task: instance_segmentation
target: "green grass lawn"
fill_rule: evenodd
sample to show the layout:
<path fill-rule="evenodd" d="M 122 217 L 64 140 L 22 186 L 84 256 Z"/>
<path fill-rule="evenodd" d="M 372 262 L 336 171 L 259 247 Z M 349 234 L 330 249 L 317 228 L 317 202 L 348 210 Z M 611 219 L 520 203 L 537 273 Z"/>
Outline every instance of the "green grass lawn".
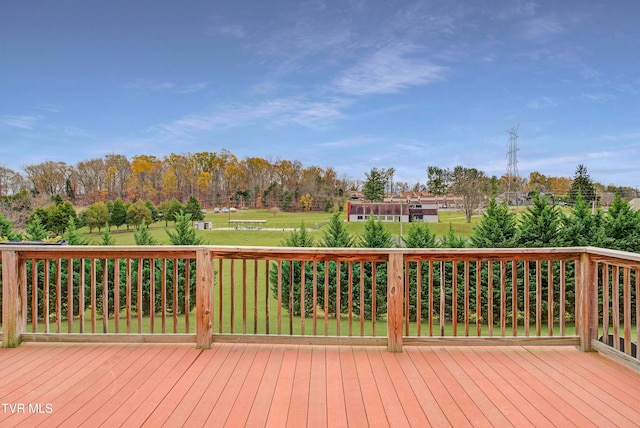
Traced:
<path fill-rule="evenodd" d="M 304 221 L 305 226 L 318 242 L 322 237 L 322 228 L 330 219 L 331 213 L 303 212 L 290 213 L 286 212 L 278 212 L 274 214 L 268 210 L 254 209 L 256 210 L 242 210 L 232 213 L 218 213 L 208 212 L 205 216 L 205 220 L 211 221 L 213 230 L 201 231 L 196 232 L 208 245 L 279 246 L 289 233 L 291 228 L 299 228 Z M 463 213 L 456 211 L 441 211 L 439 223 L 429 223 L 430 230 L 438 236 L 447 234 L 451 225 L 457 235 L 470 236 L 480 217 L 474 216 L 471 223 L 467 223 Z M 164 222 L 158 222 L 149 227 L 150 234 L 157 240 L 159 245 L 170 245 L 167 230 L 173 230 L 173 223 L 169 222 L 167 227 Z M 111 233 L 117 245 L 135 245 L 134 230 L 122 226 L 119 230 L 111 227 Z M 267 220 L 262 229 L 252 230 L 233 227 L 228 220 Z M 399 238 L 402 226 L 402 235 L 405 237 L 412 223 L 384 223 L 385 227 L 390 231 L 395 238 Z M 92 245 L 98 245 L 101 241 L 101 233 L 95 230 L 90 234 L 88 228 L 79 229 Z M 364 223 L 347 222 L 346 226 L 350 233 L 357 236 L 363 235 Z M 342 216 L 346 221 L 346 213 Z"/>

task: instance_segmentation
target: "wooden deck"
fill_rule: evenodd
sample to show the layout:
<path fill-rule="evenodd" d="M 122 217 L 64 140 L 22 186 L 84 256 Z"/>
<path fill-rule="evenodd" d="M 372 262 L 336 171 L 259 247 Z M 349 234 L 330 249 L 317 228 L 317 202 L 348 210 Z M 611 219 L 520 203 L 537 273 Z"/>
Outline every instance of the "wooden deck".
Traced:
<path fill-rule="evenodd" d="M 405 347 L 404 353 L 388 353 L 384 348 L 237 344 L 215 344 L 211 350 L 197 350 L 192 345 L 54 344 L 26 343 L 15 349 L 0 349 L 0 426 L 252 426 L 355 426 L 581 426 L 638 426 L 640 422 L 640 373 L 618 364 L 597 353 L 584 353 L 572 347 Z"/>

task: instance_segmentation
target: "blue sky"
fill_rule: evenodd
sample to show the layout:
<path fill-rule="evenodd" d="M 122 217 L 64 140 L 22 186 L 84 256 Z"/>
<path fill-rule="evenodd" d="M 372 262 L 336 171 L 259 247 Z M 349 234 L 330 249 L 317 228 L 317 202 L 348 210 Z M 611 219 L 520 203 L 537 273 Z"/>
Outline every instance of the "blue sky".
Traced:
<path fill-rule="evenodd" d="M 507 171 L 508 130 L 518 125 L 518 171 L 525 178 L 533 170 L 547 175 L 573 177 L 577 164 L 584 163 L 593 179 L 601 183 L 640 187 L 640 15 L 637 1 L 544 1 L 490 0 L 468 1 L 289 1 L 120 0 L 100 1 L 59 0 L 32 2 L 3 1 L 0 5 L 0 164 L 15 170 L 47 160 L 74 163 L 114 153 L 129 156 L 228 150 L 240 158 L 247 156 L 300 161 L 304 165 L 333 166 L 340 175 L 361 179 L 372 168 L 396 168 L 396 181 L 425 182 L 427 166 L 451 167 L 461 164 L 499 176 Z"/>

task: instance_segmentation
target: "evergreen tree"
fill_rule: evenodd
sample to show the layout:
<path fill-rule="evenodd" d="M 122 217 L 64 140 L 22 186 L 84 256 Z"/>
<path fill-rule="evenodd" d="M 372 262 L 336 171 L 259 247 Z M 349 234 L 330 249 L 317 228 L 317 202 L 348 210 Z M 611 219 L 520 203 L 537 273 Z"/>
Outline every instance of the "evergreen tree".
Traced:
<path fill-rule="evenodd" d="M 365 198 L 370 201 L 382 201 L 384 197 L 386 185 L 390 176 L 393 172 L 392 169 L 388 170 L 372 168 L 370 172 L 366 174 L 366 179 L 362 189 L 362 192 Z"/>
<path fill-rule="evenodd" d="M 445 195 L 449 190 L 451 186 L 452 175 L 450 170 L 441 168 L 436 166 L 429 166 L 427 169 L 427 174 L 428 178 L 427 183 L 427 188 L 429 192 L 436 196 L 436 201 L 438 196 Z"/>
<path fill-rule="evenodd" d="M 510 211 L 506 203 L 498 204 L 495 199 L 491 199 L 487 208 L 471 237 L 471 241 L 477 248 L 507 248 L 514 247 L 516 243 L 517 226 L 515 213 Z"/>
<path fill-rule="evenodd" d="M 124 204 L 120 198 L 119 198 L 114 201 L 113 206 L 110 212 L 110 216 L 109 221 L 110 224 L 115 226 L 119 231 L 119 227 L 125 224 L 127 216 L 127 211 Z"/>
<path fill-rule="evenodd" d="M 148 199 L 144 201 L 145 206 L 149 209 L 151 216 L 151 222 L 147 224 L 151 224 L 154 223 L 158 221 L 159 217 L 158 211 L 151 200 Z"/>
<path fill-rule="evenodd" d="M 302 271 L 303 263 L 300 261 L 283 261 L 281 264 L 281 278 L 279 283 L 278 276 L 278 263 L 271 263 L 270 272 L 271 291 L 274 298 L 278 300 L 278 287 L 280 282 L 281 303 L 283 309 L 290 311 L 290 315 L 300 316 L 302 313 L 301 309 L 303 305 L 301 299 L 302 289 L 301 285 L 302 281 Z M 292 231 L 282 242 L 282 246 L 291 247 L 310 247 L 314 246 L 314 240 L 306 228 L 302 221 L 300 229 Z M 313 312 L 313 262 L 304 262 L 305 274 L 305 294 L 304 301 L 305 317 L 311 316 Z M 293 272 L 290 271 L 293 265 Z"/>
<path fill-rule="evenodd" d="M 608 211 L 603 223 L 603 246 L 607 248 L 625 251 L 636 252 L 640 252 L 640 212 L 633 211 L 628 203 L 621 198 L 617 193 Z"/>
<path fill-rule="evenodd" d="M 68 245 L 78 245 L 76 246 L 88 245 L 88 240 L 82 237 L 82 236 L 77 229 L 75 221 L 71 216 L 68 221 L 68 225 L 63 235 L 63 239 L 66 241 Z"/>
<path fill-rule="evenodd" d="M 147 226 L 144 222 L 134 234 L 134 237 L 136 245 L 141 246 L 150 246 L 157 245 L 156 239 L 152 237 Z"/>
<path fill-rule="evenodd" d="M 12 222 L 5 218 L 0 210 L 0 241 L 13 240 L 20 240 L 21 238 L 20 234 L 14 231 Z"/>
<path fill-rule="evenodd" d="M 570 203 L 575 203 L 579 194 L 583 196 L 581 197 L 587 202 L 596 201 L 596 193 L 594 184 L 587 172 L 587 168 L 583 164 L 579 164 L 576 170 L 569 194 Z"/>
<path fill-rule="evenodd" d="M 102 234 L 102 238 L 100 244 L 100 245 L 105 246 L 111 246 L 115 245 L 115 240 L 111 234 L 109 230 L 105 230 Z"/>
<path fill-rule="evenodd" d="M 412 223 L 408 230 L 406 238 L 402 237 L 405 247 L 410 248 L 436 248 L 436 237 L 434 233 L 432 233 L 427 223 Z"/>
<path fill-rule="evenodd" d="M 381 221 L 375 221 L 373 217 L 369 217 L 368 221 L 365 224 L 363 234 L 361 238 L 360 246 L 364 248 L 389 248 L 393 247 L 393 240 L 391 232 L 386 229 Z"/>
<path fill-rule="evenodd" d="M 598 246 L 602 244 L 603 238 L 603 219 L 602 212 L 598 210 L 598 212 L 594 214 L 582 197 L 580 193 L 578 193 L 573 209 L 570 215 L 563 219 L 563 226 L 560 231 L 564 244 L 568 246 Z"/>
<path fill-rule="evenodd" d="M 529 206 L 523 214 L 519 227 L 518 240 L 518 245 L 522 247 L 554 247 L 563 246 L 564 242 L 560 232 L 560 228 L 563 220 L 562 215 L 558 208 L 548 202 L 547 198 L 541 198 L 539 194 L 536 194 L 533 201 L 533 205 Z"/>
<path fill-rule="evenodd" d="M 184 212 L 190 214 L 192 221 L 199 221 L 204 219 L 204 214 L 201 207 L 200 203 L 197 198 L 196 199 L 192 194 L 188 199 L 187 203 L 184 209 Z"/>
<path fill-rule="evenodd" d="M 170 241 L 172 245 L 202 245 L 203 241 L 202 238 L 196 236 L 196 231 L 192 224 L 190 214 L 180 211 L 175 217 L 176 224 L 175 225 L 175 232 L 167 231 Z"/>
<path fill-rule="evenodd" d="M 353 247 L 355 244 L 355 238 L 351 236 L 349 232 L 340 219 L 340 213 L 334 213 L 332 216 L 323 234 L 323 238 L 320 243 L 320 246 L 325 247 L 335 247 L 342 248 Z"/>
<path fill-rule="evenodd" d="M 439 247 L 444 248 L 462 248 L 466 247 L 467 241 L 463 236 L 456 236 L 455 232 L 451 223 L 450 224 L 449 230 L 447 234 L 440 237 Z"/>
<path fill-rule="evenodd" d="M 384 224 L 380 221 L 375 221 L 371 216 L 364 226 L 363 235 L 361 239 L 361 246 L 365 248 L 390 248 L 394 245 L 391 232 L 385 229 Z M 375 297 L 375 318 L 380 320 L 387 311 L 387 284 L 388 270 L 386 262 L 376 264 L 375 286 L 376 290 Z M 373 316 L 373 304 L 374 298 L 372 288 L 369 284 L 373 282 L 373 262 L 364 262 L 364 283 L 367 284 L 362 291 L 358 283 L 354 288 L 354 300 L 360 295 L 360 291 L 364 293 L 364 308 L 358 308 L 364 311 L 365 317 L 369 319 Z M 348 293 L 343 296 L 348 299 Z"/>
<path fill-rule="evenodd" d="M 315 244 L 313 236 L 309 232 L 306 228 L 305 224 L 306 223 L 302 222 L 299 229 L 292 230 L 288 236 L 284 238 L 282 242 L 282 246 L 289 247 L 313 247 Z"/>
<path fill-rule="evenodd" d="M 417 320 L 418 306 L 427 307 L 428 303 L 429 265 L 428 261 L 419 263 L 421 271 L 421 299 L 418 303 L 417 284 L 417 280 L 418 262 L 409 264 L 409 290 L 408 313 L 406 314 L 412 322 Z M 406 238 L 403 238 L 404 243 L 407 248 L 434 248 L 437 246 L 435 233 L 432 233 L 427 223 L 412 223 L 408 230 Z"/>
<path fill-rule="evenodd" d="M 29 223 L 26 228 L 27 239 L 33 241 L 40 241 L 45 239 L 48 237 L 49 233 L 44 226 L 41 221 L 39 215 L 34 215 Z"/>

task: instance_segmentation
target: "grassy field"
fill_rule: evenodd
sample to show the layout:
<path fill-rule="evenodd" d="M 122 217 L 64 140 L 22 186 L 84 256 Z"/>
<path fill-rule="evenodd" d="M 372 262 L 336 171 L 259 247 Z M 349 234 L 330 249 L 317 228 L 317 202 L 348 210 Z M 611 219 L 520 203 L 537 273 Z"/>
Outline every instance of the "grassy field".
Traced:
<path fill-rule="evenodd" d="M 211 221 L 213 230 L 200 231 L 196 233 L 205 240 L 205 244 L 213 245 L 280 246 L 284 238 L 290 233 L 291 229 L 299 228 L 302 222 L 318 242 L 322 237 L 322 228 L 330 219 L 331 213 L 299 213 L 279 212 L 275 214 L 267 210 L 259 210 L 242 210 L 232 213 L 216 213 L 210 212 L 205 215 L 205 220 Z M 430 230 L 438 236 L 447 234 L 451 225 L 457 235 L 470 236 L 473 232 L 474 227 L 480 217 L 474 216 L 471 223 L 467 223 L 463 213 L 458 211 L 440 211 L 438 223 L 429 223 Z M 166 229 L 173 230 L 173 223 L 169 222 L 168 227 L 161 221 L 150 226 L 150 232 L 160 245 L 170 244 Z M 134 231 L 121 226 L 120 230 L 112 228 L 111 233 L 117 245 L 135 245 Z M 267 220 L 260 230 L 251 230 L 234 227 L 228 220 Z M 384 223 L 385 227 L 390 231 L 395 238 L 399 237 L 402 228 L 402 235 L 405 236 L 412 223 Z M 101 241 L 101 233 L 95 230 L 91 234 L 86 227 L 80 230 L 93 245 L 98 245 Z M 350 233 L 359 237 L 363 233 L 364 223 L 347 222 L 346 226 Z M 346 220 L 346 213 L 341 216 Z"/>

